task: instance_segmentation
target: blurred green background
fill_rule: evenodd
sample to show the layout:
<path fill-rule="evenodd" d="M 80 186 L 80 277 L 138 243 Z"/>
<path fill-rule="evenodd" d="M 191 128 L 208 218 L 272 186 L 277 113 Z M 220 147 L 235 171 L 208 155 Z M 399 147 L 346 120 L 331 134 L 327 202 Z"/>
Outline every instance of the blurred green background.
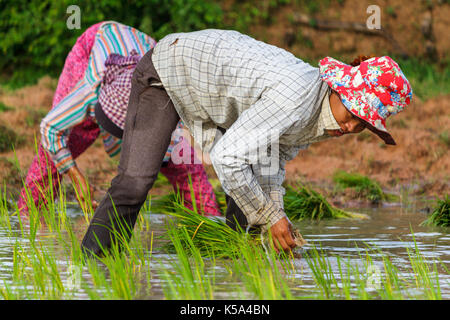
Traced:
<path fill-rule="evenodd" d="M 234 29 L 251 35 L 256 38 L 287 49 L 306 61 L 315 64 L 321 57 L 329 55 L 349 61 L 357 54 L 388 54 L 398 59 L 404 72 L 411 77 L 413 86 L 418 88 L 415 93 L 425 98 L 449 91 L 449 80 L 448 55 L 449 49 L 448 30 L 450 11 L 449 0 L 382 1 L 332 0 L 276 0 L 244 1 L 226 0 L 222 1 L 204 0 L 141 0 L 131 1 L 109 0 L 83 1 L 63 0 L 0 0 L 0 83 L 11 89 L 34 83 L 45 74 L 56 78 L 61 70 L 66 56 L 78 37 L 89 26 L 102 20 L 114 20 L 134 27 L 150 35 L 157 40 L 170 33 L 212 28 Z M 374 4 L 381 8 L 381 24 L 395 39 L 397 47 L 383 37 L 342 30 L 317 30 L 317 20 L 365 22 L 369 16 L 367 7 Z M 66 10 L 72 4 L 79 5 L 81 12 L 81 29 L 69 30 L 65 24 L 70 14 Z M 306 15 L 310 21 L 309 25 L 299 25 L 297 15 Z"/>

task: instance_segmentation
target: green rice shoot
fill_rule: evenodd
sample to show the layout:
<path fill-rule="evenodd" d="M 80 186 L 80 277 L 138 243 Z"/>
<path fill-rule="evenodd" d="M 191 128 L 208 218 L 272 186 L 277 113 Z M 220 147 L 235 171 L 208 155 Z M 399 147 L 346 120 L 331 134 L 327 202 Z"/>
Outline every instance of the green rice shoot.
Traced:
<path fill-rule="evenodd" d="M 375 203 L 377 203 L 387 199 L 388 198 L 381 188 L 379 184 L 375 181 L 366 176 L 356 173 L 349 173 L 342 170 L 338 170 L 333 176 L 333 180 L 337 185 L 339 187 L 345 189 L 350 188 L 356 191 L 359 197 L 366 198 Z"/>
<path fill-rule="evenodd" d="M 284 197 L 284 209 L 290 220 L 318 220 L 327 219 L 350 218 L 364 218 L 367 216 L 360 214 L 348 212 L 332 206 L 322 194 L 304 185 L 298 185 L 297 187 L 287 186 L 286 189 L 286 193 Z"/>
<path fill-rule="evenodd" d="M 437 199 L 435 208 L 434 209 L 430 216 L 423 222 L 422 221 L 422 225 L 432 225 L 436 226 L 449 227 L 450 225 L 450 199 L 448 195 L 446 195 L 444 199 Z"/>

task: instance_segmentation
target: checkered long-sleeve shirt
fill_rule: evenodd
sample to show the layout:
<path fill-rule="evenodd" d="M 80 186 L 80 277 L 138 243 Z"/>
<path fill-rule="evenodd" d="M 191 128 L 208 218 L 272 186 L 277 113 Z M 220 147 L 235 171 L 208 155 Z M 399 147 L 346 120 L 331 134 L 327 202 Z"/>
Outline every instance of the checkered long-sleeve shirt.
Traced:
<path fill-rule="evenodd" d="M 326 137 L 323 130 L 326 126 L 340 128 L 333 118 L 327 125 L 325 114 L 330 115 L 329 105 L 324 113 L 321 107 L 329 88 L 319 77 L 319 69 L 311 66 L 283 49 L 259 41 L 235 31 L 209 29 L 195 32 L 171 34 L 162 39 L 155 47 L 152 60 L 164 86 L 182 120 L 205 152 L 209 152 L 214 167 L 225 192 L 231 196 L 246 215 L 249 225 L 260 225 L 264 231 L 285 216 L 283 205 L 284 190 L 281 185 L 285 177 L 285 162 L 295 157 L 300 149 L 306 148 L 311 143 Z M 218 126 L 227 130 L 223 137 L 216 137 Z"/>

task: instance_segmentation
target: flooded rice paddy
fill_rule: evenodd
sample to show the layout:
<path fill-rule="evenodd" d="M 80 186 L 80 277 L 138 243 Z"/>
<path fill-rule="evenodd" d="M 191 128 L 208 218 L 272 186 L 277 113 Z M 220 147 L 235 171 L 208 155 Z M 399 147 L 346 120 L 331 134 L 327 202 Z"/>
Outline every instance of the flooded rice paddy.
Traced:
<path fill-rule="evenodd" d="M 448 228 L 419 226 L 428 215 L 417 208 L 404 209 L 400 206 L 371 208 L 352 208 L 346 210 L 367 214 L 370 219 L 358 220 L 343 219 L 314 222 L 308 221 L 294 222 L 309 243 L 302 249 L 297 250 L 294 258 L 288 264 L 290 268 L 283 273 L 288 290 L 287 297 L 295 299 L 391 298 L 395 299 L 424 298 L 450 299 L 450 237 Z M 195 262 L 199 263 L 198 278 L 191 278 L 183 273 L 185 269 L 179 255 L 166 253 L 161 246 L 169 240 L 160 238 L 166 233 L 166 222 L 169 216 L 148 212 L 142 214 L 141 227 L 138 241 L 131 242 L 140 253 L 141 260 L 146 262 L 127 265 L 125 259 L 123 265 L 97 261 L 90 265 L 74 266 L 71 260 L 75 253 L 70 248 L 70 235 L 42 225 L 37 230 L 27 229 L 21 225 L 16 217 L 11 217 L 8 223 L 3 220 L 0 224 L 0 286 L 3 299 L 35 299 L 50 298 L 83 299 L 119 298 L 134 299 L 174 299 L 178 298 L 209 299 L 257 299 L 262 296 L 251 290 L 251 286 L 243 285 L 238 266 L 230 267 L 230 260 L 205 257 Z M 77 207 L 67 208 L 67 217 L 74 232 L 76 240 L 80 241 L 87 226 L 85 217 Z M 419 252 L 428 273 L 425 278 L 431 281 L 431 296 L 422 286 L 427 287 L 422 278 L 417 277 L 423 270 L 411 261 L 417 261 L 415 253 Z M 405 280 L 400 295 L 376 294 L 387 286 L 395 287 L 395 282 Z M 274 287 L 281 290 L 282 285 L 274 279 Z M 180 297 L 177 293 L 181 290 L 186 293 Z M 36 236 L 28 236 L 31 231 Z"/>

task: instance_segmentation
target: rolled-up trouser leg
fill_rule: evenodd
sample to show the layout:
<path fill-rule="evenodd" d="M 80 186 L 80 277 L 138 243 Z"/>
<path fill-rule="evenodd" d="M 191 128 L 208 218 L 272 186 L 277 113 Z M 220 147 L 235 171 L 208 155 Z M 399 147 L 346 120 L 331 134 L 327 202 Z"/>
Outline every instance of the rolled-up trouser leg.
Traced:
<path fill-rule="evenodd" d="M 163 88 L 149 86 L 152 82 L 161 82 L 151 62 L 151 49 L 139 62 L 132 77 L 132 85 L 125 126 L 118 175 L 111 181 L 111 186 L 96 211 L 82 242 L 83 252 L 97 255 L 110 248 L 112 241 L 120 245 L 120 241 L 128 241 L 130 237 L 140 209 L 146 198 L 148 192 L 156 179 L 171 139 L 171 135 L 180 119 L 169 97 Z"/>
<path fill-rule="evenodd" d="M 233 199 L 233 198 L 228 195 L 226 195 L 226 201 L 227 205 L 226 214 L 226 221 L 227 225 L 231 227 L 234 230 L 238 230 L 238 226 L 245 231 L 246 228 L 248 223 L 246 217 Z"/>

